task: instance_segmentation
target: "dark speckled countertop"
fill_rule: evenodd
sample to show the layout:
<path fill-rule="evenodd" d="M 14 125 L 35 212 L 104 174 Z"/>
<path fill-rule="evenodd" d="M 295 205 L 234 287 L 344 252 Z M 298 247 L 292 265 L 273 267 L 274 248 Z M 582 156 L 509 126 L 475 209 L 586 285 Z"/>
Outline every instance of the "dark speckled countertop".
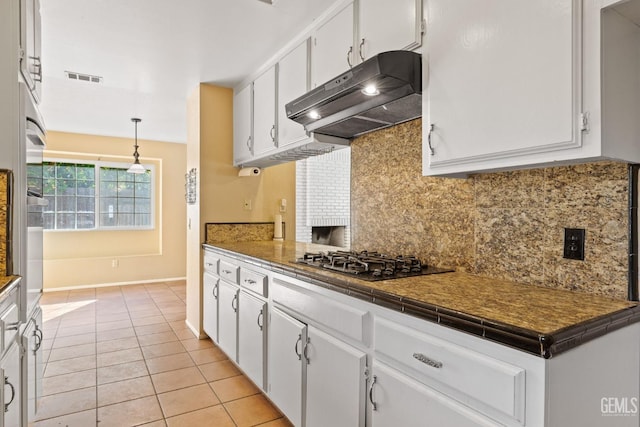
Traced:
<path fill-rule="evenodd" d="M 458 272 L 370 282 L 292 262 L 306 252 L 336 249 L 331 247 L 313 244 L 291 242 L 255 241 L 253 242 L 217 243 L 209 247 L 222 250 L 229 255 L 274 271 L 307 280 L 312 283 L 380 305 L 490 339 L 547 358 L 574 347 L 591 339 L 640 320 L 640 307 L 637 303 L 581 293 L 522 284 Z"/>
<path fill-rule="evenodd" d="M 15 287 L 19 282 L 21 280 L 21 276 L 0 276 L 0 299 L 5 295 L 7 291 L 9 291 Z"/>

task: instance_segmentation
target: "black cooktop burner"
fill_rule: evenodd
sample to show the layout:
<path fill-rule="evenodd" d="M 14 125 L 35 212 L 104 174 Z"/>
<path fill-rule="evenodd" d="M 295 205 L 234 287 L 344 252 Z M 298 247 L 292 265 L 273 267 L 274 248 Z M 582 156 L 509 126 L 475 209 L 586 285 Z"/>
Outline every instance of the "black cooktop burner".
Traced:
<path fill-rule="evenodd" d="M 295 262 L 346 274 L 356 276 L 360 279 L 369 281 L 384 280 L 430 274 L 435 274 L 454 271 L 453 270 L 428 266 L 414 256 L 407 256 L 401 255 L 393 257 L 375 252 L 364 251 L 360 252 L 352 251 L 329 251 L 325 252 L 305 253 L 302 258 L 298 258 Z"/>

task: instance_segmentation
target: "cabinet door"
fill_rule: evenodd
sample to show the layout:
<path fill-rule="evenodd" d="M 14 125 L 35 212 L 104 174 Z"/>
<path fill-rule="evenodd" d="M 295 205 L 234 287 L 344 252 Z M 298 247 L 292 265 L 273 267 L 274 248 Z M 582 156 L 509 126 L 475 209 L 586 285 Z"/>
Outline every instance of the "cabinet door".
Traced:
<path fill-rule="evenodd" d="M 14 342 L 0 363 L 0 378 L 4 378 L 0 403 L 2 410 L 0 410 L 1 418 L 3 422 L 0 425 L 3 427 L 20 427 L 21 423 L 21 383 L 20 372 L 21 360 L 18 343 Z"/>
<path fill-rule="evenodd" d="M 266 303 L 258 298 L 251 296 L 247 291 L 241 290 L 239 298 L 238 354 L 238 363 L 241 368 L 253 382 L 264 390 L 264 371 L 266 335 L 265 321 L 266 309 Z"/>
<path fill-rule="evenodd" d="M 269 397 L 290 421 L 296 426 L 302 426 L 302 396 L 304 373 L 306 366 L 302 359 L 302 350 L 307 338 L 307 326 L 276 308 L 271 308 L 269 328 L 268 379 L 269 386 L 268 391 Z"/>
<path fill-rule="evenodd" d="M 351 2 L 329 20 L 317 28 L 313 37 L 312 58 L 312 79 L 314 87 L 325 83 L 329 80 L 347 71 L 353 63 L 357 56 L 354 52 L 353 43 L 354 34 L 353 27 L 354 18 L 353 9 L 353 5 Z"/>
<path fill-rule="evenodd" d="M 234 135 L 234 165 L 239 165 L 251 158 L 252 154 L 252 95 L 252 85 L 249 84 L 235 94 L 234 98 L 233 113 Z"/>
<path fill-rule="evenodd" d="M 360 0 L 359 7 L 359 22 L 360 34 L 358 46 L 358 53 L 362 61 L 368 59 L 381 52 L 403 49 L 411 50 L 420 46 L 422 38 L 422 0 L 398 0 L 391 2 L 387 0 Z"/>
<path fill-rule="evenodd" d="M 26 420 L 33 421 L 37 413 L 37 409 L 39 400 L 42 395 L 42 380 L 43 372 L 42 349 L 41 347 L 43 338 L 42 325 L 42 312 L 39 308 L 30 320 L 22 335 L 22 344 L 24 351 L 24 358 L 23 362 L 24 366 L 23 376 L 26 380 L 22 385 L 25 389 L 22 396 L 26 396 L 26 405 L 24 405 L 23 411 Z"/>
<path fill-rule="evenodd" d="M 303 125 L 287 118 L 287 115 L 285 107 L 286 103 L 290 102 L 306 93 L 308 89 L 309 73 L 308 67 L 309 61 L 308 55 L 309 49 L 309 40 L 307 39 L 283 58 L 279 63 L 278 68 L 278 141 L 279 148 L 307 138 Z"/>
<path fill-rule="evenodd" d="M 218 343 L 221 348 L 231 360 L 237 361 L 237 323 L 238 301 L 238 294 L 239 290 L 237 286 L 230 284 L 223 280 L 219 280 L 219 285 Z"/>
<path fill-rule="evenodd" d="M 258 77 L 253 84 L 254 96 L 253 120 L 254 135 L 254 148 L 253 152 L 254 156 L 259 156 L 267 152 L 274 150 L 277 146 L 276 111 L 276 67 L 274 66 Z"/>
<path fill-rule="evenodd" d="M 368 395 L 372 409 L 372 427 L 383 427 L 395 425 L 406 427 L 425 427 L 429 426 L 452 427 L 493 426 L 499 425 L 467 408 L 406 376 L 396 370 L 378 363 L 374 363 L 372 381 Z"/>
<path fill-rule="evenodd" d="M 304 354 L 307 359 L 306 404 L 306 427 L 342 426 L 346 427 L 365 426 L 365 382 L 366 354 L 309 325 L 309 341 L 304 350 Z"/>
<path fill-rule="evenodd" d="M 219 279 L 208 273 L 204 273 L 203 280 L 203 329 L 214 342 L 218 343 L 218 305 L 219 283 Z"/>
<path fill-rule="evenodd" d="M 581 68 L 580 64 L 581 40 L 579 29 L 580 3 L 570 0 L 539 1 L 513 0 L 491 0 L 483 3 L 470 0 L 429 0 L 425 2 L 427 19 L 425 43 L 429 61 L 424 76 L 428 83 L 423 100 L 423 109 L 428 113 L 423 122 L 423 165 L 425 174 L 460 173 L 517 166 L 552 160 L 554 151 L 579 147 L 582 143 L 581 120 Z"/>
<path fill-rule="evenodd" d="M 40 102 L 41 96 L 42 66 L 41 65 L 41 28 L 40 5 L 39 0 L 21 0 L 20 3 L 21 48 L 23 52 L 23 56 L 21 59 L 21 73 L 36 102 Z"/>

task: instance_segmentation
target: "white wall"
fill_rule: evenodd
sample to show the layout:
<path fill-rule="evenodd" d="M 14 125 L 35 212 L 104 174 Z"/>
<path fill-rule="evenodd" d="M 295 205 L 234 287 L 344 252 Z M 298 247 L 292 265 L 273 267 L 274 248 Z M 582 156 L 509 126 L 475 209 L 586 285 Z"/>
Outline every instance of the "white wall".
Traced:
<path fill-rule="evenodd" d="M 350 239 L 350 181 L 351 163 L 350 148 L 345 148 L 320 156 L 313 157 L 297 162 L 296 167 L 296 210 L 297 214 L 296 231 L 296 240 L 303 242 L 311 242 L 311 230 L 313 226 L 345 226 L 345 245 L 349 245 Z"/>

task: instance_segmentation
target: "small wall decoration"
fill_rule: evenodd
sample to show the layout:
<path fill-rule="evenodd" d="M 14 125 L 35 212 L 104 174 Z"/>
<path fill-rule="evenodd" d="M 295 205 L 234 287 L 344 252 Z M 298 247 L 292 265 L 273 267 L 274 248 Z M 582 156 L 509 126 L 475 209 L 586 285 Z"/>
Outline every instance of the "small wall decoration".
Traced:
<path fill-rule="evenodd" d="M 185 184 L 185 197 L 187 204 L 196 204 L 196 183 L 197 169 L 193 167 L 185 176 L 186 183 Z"/>

